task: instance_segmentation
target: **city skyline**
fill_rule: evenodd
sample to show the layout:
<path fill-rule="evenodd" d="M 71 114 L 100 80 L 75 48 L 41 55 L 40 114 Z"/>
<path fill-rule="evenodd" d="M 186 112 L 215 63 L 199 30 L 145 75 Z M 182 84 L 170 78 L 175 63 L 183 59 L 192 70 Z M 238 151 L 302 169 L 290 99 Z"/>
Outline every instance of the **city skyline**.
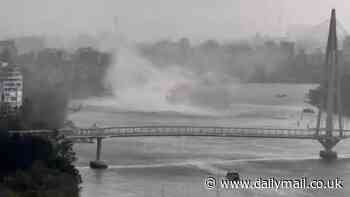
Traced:
<path fill-rule="evenodd" d="M 118 17 L 118 31 L 132 40 L 142 41 L 147 40 L 155 40 L 165 38 L 171 38 L 188 37 L 194 39 L 201 39 L 216 38 L 220 40 L 248 38 L 258 32 L 274 36 L 285 36 L 288 31 L 296 25 L 301 26 L 315 25 L 327 19 L 331 8 L 337 8 L 338 19 L 348 28 L 350 24 L 347 20 L 350 16 L 346 9 L 350 7 L 350 3 L 343 0 L 332 1 L 326 0 L 321 2 L 314 0 L 304 2 L 300 0 L 294 1 L 277 1 L 268 0 L 258 1 L 254 0 L 236 1 L 211 1 L 207 0 L 171 1 L 150 0 L 146 2 L 132 1 L 124 2 L 120 0 L 114 1 L 101 1 L 91 0 L 87 1 L 77 0 L 72 2 L 67 0 L 59 1 L 45 1 L 41 0 L 30 2 L 21 0 L 11 1 L 5 0 L 7 6 L 0 8 L 0 36 L 37 34 L 52 35 L 75 35 L 81 33 L 95 34 L 101 32 L 111 32 L 115 30 L 113 26 L 114 17 Z"/>

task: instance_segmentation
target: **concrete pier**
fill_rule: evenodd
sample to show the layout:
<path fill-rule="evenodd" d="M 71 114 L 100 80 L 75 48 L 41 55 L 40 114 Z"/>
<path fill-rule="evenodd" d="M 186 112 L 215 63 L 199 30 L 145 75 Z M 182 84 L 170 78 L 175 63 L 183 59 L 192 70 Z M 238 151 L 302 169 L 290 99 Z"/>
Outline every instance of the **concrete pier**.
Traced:
<path fill-rule="evenodd" d="M 325 136 L 327 137 L 320 138 L 319 141 L 322 145 L 324 148 L 324 150 L 321 150 L 320 153 L 320 157 L 325 160 L 333 160 L 337 159 L 337 153 L 331 149 L 341 140 L 339 138 L 331 136 Z"/>
<path fill-rule="evenodd" d="M 320 156 L 323 160 L 330 161 L 338 159 L 336 158 L 338 157 L 336 152 L 331 150 L 321 150 L 320 152 Z"/>
<path fill-rule="evenodd" d="M 100 137 L 97 137 L 97 144 L 96 155 L 96 159 L 95 161 L 91 161 L 90 163 L 90 167 L 94 169 L 104 169 L 108 168 L 108 166 L 104 161 L 100 160 L 102 148 L 102 139 L 104 138 Z"/>

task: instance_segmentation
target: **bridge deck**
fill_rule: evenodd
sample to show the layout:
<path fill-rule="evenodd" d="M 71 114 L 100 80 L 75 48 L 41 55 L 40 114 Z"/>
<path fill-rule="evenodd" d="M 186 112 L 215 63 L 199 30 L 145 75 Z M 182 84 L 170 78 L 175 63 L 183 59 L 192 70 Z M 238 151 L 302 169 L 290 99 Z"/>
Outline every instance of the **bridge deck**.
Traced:
<path fill-rule="evenodd" d="M 287 129 L 265 128 L 247 128 L 225 127 L 204 127 L 182 126 L 144 126 L 140 127 L 120 127 L 98 128 L 77 129 L 71 130 L 58 130 L 67 136 L 67 138 L 76 139 L 103 137 L 108 138 L 121 137 L 125 137 L 170 136 L 202 136 L 225 137 L 242 137 L 265 138 L 278 138 L 301 139 L 316 139 L 326 134 L 325 129 L 321 129 L 319 136 L 315 135 L 315 129 Z M 41 134 L 46 133 L 48 134 L 54 132 L 53 130 L 32 130 L 30 131 L 10 131 L 11 133 L 30 134 Z M 332 135 L 341 138 L 348 138 L 350 135 L 350 130 L 343 130 L 343 136 L 340 136 L 339 130 L 334 130 Z"/>

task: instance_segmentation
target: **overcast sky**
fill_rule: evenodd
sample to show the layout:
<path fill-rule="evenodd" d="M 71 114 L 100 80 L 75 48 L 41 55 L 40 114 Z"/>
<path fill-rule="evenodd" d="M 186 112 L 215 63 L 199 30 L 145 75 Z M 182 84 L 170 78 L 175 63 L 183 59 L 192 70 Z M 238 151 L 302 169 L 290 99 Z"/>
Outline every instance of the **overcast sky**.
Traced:
<path fill-rule="evenodd" d="M 282 35 L 290 24 L 317 24 L 328 18 L 332 7 L 337 9 L 338 20 L 342 21 L 345 27 L 350 29 L 350 0 L 344 0 L 0 0 L 0 36 L 7 34 L 61 34 L 94 33 L 113 30 L 113 17 L 117 15 L 119 23 L 118 29 L 130 39 L 141 40 L 152 40 L 162 38 L 176 38 L 186 36 L 193 38 L 237 39 L 249 35 L 253 35 L 257 32 L 276 35 Z"/>

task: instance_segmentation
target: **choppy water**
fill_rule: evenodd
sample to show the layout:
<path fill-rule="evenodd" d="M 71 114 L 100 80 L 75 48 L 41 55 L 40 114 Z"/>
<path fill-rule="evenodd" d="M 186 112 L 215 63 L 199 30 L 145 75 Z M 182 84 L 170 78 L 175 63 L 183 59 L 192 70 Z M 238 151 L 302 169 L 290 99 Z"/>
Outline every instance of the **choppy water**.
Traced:
<path fill-rule="evenodd" d="M 87 163 L 95 158 L 96 144 L 78 144 L 74 146 L 80 159 L 76 162 L 83 177 L 82 192 L 81 197 L 121 197 L 125 196 L 138 197 L 156 197 L 160 196 L 181 197 L 217 196 L 216 192 L 205 189 L 203 182 L 208 175 L 223 176 L 227 170 L 238 170 L 243 177 L 254 179 L 258 177 L 295 178 L 304 177 L 333 178 L 338 177 L 344 180 L 345 189 L 336 191 L 320 190 L 258 190 L 236 191 L 231 190 L 221 191 L 219 196 L 343 196 L 350 194 L 350 160 L 346 159 L 350 156 L 350 140 L 341 142 L 335 149 L 342 158 L 331 164 L 320 161 L 317 156 L 321 146 L 318 142 L 309 140 L 264 139 L 197 137 L 150 137 L 146 138 L 124 138 L 104 140 L 102 157 L 111 166 L 106 170 L 91 170 Z M 81 112 L 70 115 L 70 119 L 82 126 L 91 126 L 95 121 L 99 126 L 134 125 L 160 125 L 164 124 L 197 125 L 283 127 L 301 127 L 314 126 L 314 115 L 300 114 L 303 107 L 310 107 L 303 102 L 305 94 L 312 85 L 248 84 L 242 86 L 239 90 L 235 90 L 234 103 L 229 110 L 224 113 L 208 114 L 201 115 L 192 111 L 184 113 L 164 112 L 155 111 L 151 112 L 129 111 L 116 105 L 111 98 L 97 98 L 81 101 L 85 107 Z M 274 96 L 281 93 L 288 94 L 286 98 L 278 98 Z"/>

